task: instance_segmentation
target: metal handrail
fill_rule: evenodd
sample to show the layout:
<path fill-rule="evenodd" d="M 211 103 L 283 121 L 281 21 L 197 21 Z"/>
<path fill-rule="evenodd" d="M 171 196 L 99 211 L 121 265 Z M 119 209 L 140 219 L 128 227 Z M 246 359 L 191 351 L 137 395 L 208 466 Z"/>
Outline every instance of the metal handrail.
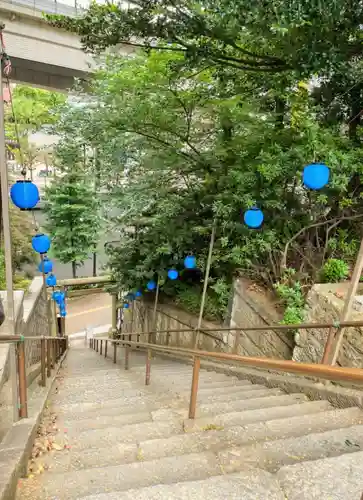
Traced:
<path fill-rule="evenodd" d="M 276 324 L 261 326 L 235 327 L 226 327 L 204 328 L 200 330 L 201 333 L 206 332 L 219 332 L 217 331 L 234 332 L 265 331 L 272 330 L 283 331 L 305 329 L 323 329 L 336 328 L 363 327 L 363 320 L 359 320 L 357 321 L 351 321 L 320 323 L 281 324 Z M 159 333 L 174 333 L 178 332 L 183 333 L 196 331 L 196 329 L 190 328 L 188 329 L 177 329 L 155 330 L 145 332 L 141 331 L 135 332 L 122 332 L 122 335 L 137 335 Z"/>
<path fill-rule="evenodd" d="M 238 362 L 243 365 L 250 366 L 257 368 L 271 369 L 279 371 L 298 374 L 331 380 L 354 382 L 359 382 L 363 383 L 363 369 L 357 368 L 349 368 L 319 364 L 303 363 L 287 360 L 242 356 L 235 354 L 215 352 L 186 348 L 165 346 L 161 346 L 145 342 L 135 342 L 126 340 L 110 339 L 106 337 L 98 337 L 94 340 L 110 341 L 112 343 L 138 347 L 137 346 L 154 351 L 171 352 L 204 358 L 212 358 L 227 361 Z"/>
<path fill-rule="evenodd" d="M 255 368 L 269 369 L 286 373 L 292 373 L 304 376 L 320 378 L 328 380 L 363 383 L 363 369 L 357 368 L 349 368 L 333 366 L 322 364 L 310 364 L 287 360 L 242 356 L 235 354 L 205 351 L 188 348 L 162 346 L 144 342 L 136 342 L 128 340 L 111 339 L 107 337 L 94 337 L 89 340 L 89 345 L 102 355 L 103 351 L 103 342 L 105 342 L 105 357 L 107 357 L 107 349 L 109 341 L 114 348 L 113 357 L 113 362 L 116 363 L 117 359 L 117 346 L 121 345 L 125 347 L 125 369 L 129 369 L 129 361 L 130 347 L 140 347 L 147 351 L 146 360 L 145 385 L 150 385 L 151 369 L 151 352 L 161 352 L 172 353 L 193 358 L 193 373 L 189 409 L 189 419 L 195 419 L 199 376 L 201 358 L 229 362 L 236 362 L 244 366 L 251 366 Z"/>

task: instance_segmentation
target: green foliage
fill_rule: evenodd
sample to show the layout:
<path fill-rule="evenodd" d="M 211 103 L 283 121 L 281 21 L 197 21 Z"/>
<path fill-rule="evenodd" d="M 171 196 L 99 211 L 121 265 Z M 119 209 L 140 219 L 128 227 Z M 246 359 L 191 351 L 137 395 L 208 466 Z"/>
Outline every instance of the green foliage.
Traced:
<path fill-rule="evenodd" d="M 281 0 L 270 3 L 222 0 L 200 4 L 186 0 L 176 6 L 168 0 L 142 1 L 132 8 L 94 3 L 82 18 L 70 20 L 60 16 L 52 17 L 52 23 L 80 34 L 85 49 L 96 51 L 121 43 L 146 47 L 131 56 L 104 58 L 90 85 L 89 93 L 77 92 L 83 106 L 64 109 L 56 126 L 63 137 L 61 146 L 79 163 L 83 146 L 97 152 L 84 168 L 84 172 L 95 174 L 105 195 L 105 212 L 109 230 L 116 236 L 109 248 L 109 266 L 121 288 L 141 288 L 149 278 L 160 276 L 163 280 L 170 266 L 182 269 L 184 256 L 192 251 L 197 257 L 200 273 L 182 273 L 181 287 L 165 285 L 169 295 L 177 297 L 195 309 L 198 303 L 193 290 L 201 290 L 213 220 L 217 225 L 208 296 L 218 299 L 213 314 L 219 314 L 228 302 L 228 290 L 235 274 L 243 273 L 269 286 L 274 285 L 286 308 L 285 322 L 302 319 L 303 287 L 316 279 L 324 263 L 331 258 L 353 259 L 361 236 L 359 226 L 363 215 L 363 150 L 360 145 L 360 112 L 363 107 L 360 6 L 340 0 L 313 3 Z M 301 174 L 306 163 L 324 161 L 331 168 L 331 182 L 321 192 L 310 192 L 302 187 Z M 262 207 L 266 221 L 261 231 L 251 231 L 243 224 L 241 212 L 256 204 Z M 285 272 L 291 268 L 299 270 L 297 277 Z"/>
<path fill-rule="evenodd" d="M 342 67 L 347 62 L 360 56 L 361 26 L 361 6 L 356 2 L 347 3 L 342 0 L 327 0 L 323 2 L 302 2 L 298 0 L 280 0 L 272 2 L 256 2 L 253 6 L 246 0 L 224 0 L 197 2 L 182 0 L 176 7 L 174 0 L 140 0 L 127 7 L 121 3 L 116 5 L 112 3 L 99 4 L 94 1 L 82 17 L 73 19 L 62 16 L 46 16 L 53 25 L 73 31 L 80 35 L 84 48 L 96 52 L 118 44 L 134 46 L 143 46 L 149 51 L 154 49 L 180 52 L 187 64 L 195 67 L 209 65 L 227 74 L 230 69 L 245 70 L 267 73 L 264 79 L 268 79 L 270 74 L 294 72 L 301 78 L 322 69 L 327 74 Z"/>
<path fill-rule="evenodd" d="M 63 175 L 54 180 L 46 190 L 46 200 L 45 211 L 47 215 L 47 228 L 52 238 L 52 249 L 54 256 L 64 263 L 72 263 L 74 277 L 77 266 L 83 263 L 98 242 L 98 233 L 100 225 L 99 202 L 89 179 L 83 174 L 82 169 L 87 161 L 86 155 L 83 159 L 74 144 L 61 142 L 56 150 L 56 157 L 63 170 Z"/>
<path fill-rule="evenodd" d="M 344 260 L 331 258 L 326 261 L 321 271 L 321 277 L 323 282 L 328 283 L 336 283 L 344 280 L 348 277 L 349 273 L 349 266 Z"/>
<path fill-rule="evenodd" d="M 302 322 L 304 318 L 304 298 L 301 283 L 296 280 L 296 274 L 294 269 L 288 269 L 284 274 L 281 281 L 275 284 L 275 289 L 278 296 L 282 300 L 282 304 L 286 307 L 285 308 L 282 324 L 298 324 Z"/>

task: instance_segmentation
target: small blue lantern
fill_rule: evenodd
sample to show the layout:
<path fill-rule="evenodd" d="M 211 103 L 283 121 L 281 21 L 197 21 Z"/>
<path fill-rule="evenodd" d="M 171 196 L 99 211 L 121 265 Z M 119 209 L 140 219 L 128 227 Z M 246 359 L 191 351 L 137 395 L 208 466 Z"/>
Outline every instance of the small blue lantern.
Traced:
<path fill-rule="evenodd" d="M 44 270 L 44 274 L 47 274 L 51 272 L 53 268 L 52 260 L 51 262 L 48 258 L 44 258 L 43 261 L 41 261 L 38 267 L 39 272 L 43 272 Z"/>
<path fill-rule="evenodd" d="M 64 311 L 60 311 L 60 316 L 62 317 L 66 317 L 67 313 L 65 310 Z"/>
<path fill-rule="evenodd" d="M 253 207 L 244 212 L 244 221 L 246 225 L 250 228 L 255 229 L 259 228 L 262 224 L 264 220 L 264 215 L 262 211 L 262 210 L 257 207 Z"/>
<path fill-rule="evenodd" d="M 36 185 L 29 180 L 19 180 L 11 187 L 10 194 L 11 199 L 16 206 L 22 210 L 30 210 L 35 207 L 39 200 L 39 191 Z"/>
<path fill-rule="evenodd" d="M 194 269 L 196 266 L 196 258 L 192 255 L 188 255 L 184 260 L 184 264 L 185 268 L 190 269 Z"/>
<path fill-rule="evenodd" d="M 330 170 L 328 166 L 322 163 L 313 163 L 305 166 L 303 173 L 303 182 L 306 187 L 315 190 L 319 190 L 328 184 L 330 176 Z"/>
<path fill-rule="evenodd" d="M 157 286 L 155 282 L 156 281 L 150 280 L 147 284 L 147 288 L 149 291 L 153 291 L 156 287 Z"/>
<path fill-rule="evenodd" d="M 46 279 L 46 282 L 47 286 L 51 286 L 52 287 L 56 286 L 57 282 L 56 277 L 54 274 L 50 274 Z"/>
<path fill-rule="evenodd" d="M 61 292 L 60 291 L 54 291 L 52 294 L 52 298 L 57 304 L 60 298 L 61 294 Z"/>
<path fill-rule="evenodd" d="M 129 307 L 129 303 L 124 303 L 123 306 L 124 309 L 129 309 L 130 305 Z"/>
<path fill-rule="evenodd" d="M 36 234 L 32 239 L 32 246 L 35 251 L 41 254 L 42 254 L 46 253 L 49 249 L 51 244 L 51 240 L 50 239 L 47 235 L 43 234 Z"/>
<path fill-rule="evenodd" d="M 135 295 L 137 298 L 142 296 L 142 292 L 139 290 L 137 290 L 135 294 Z"/>
<path fill-rule="evenodd" d="M 58 305 L 62 304 L 63 303 L 64 305 L 65 296 L 64 292 L 59 291 L 55 291 L 54 293 L 53 291 L 52 297 Z"/>
<path fill-rule="evenodd" d="M 168 271 L 168 275 L 169 279 L 174 280 L 176 280 L 178 278 L 179 274 L 177 270 L 175 269 L 171 269 Z"/>

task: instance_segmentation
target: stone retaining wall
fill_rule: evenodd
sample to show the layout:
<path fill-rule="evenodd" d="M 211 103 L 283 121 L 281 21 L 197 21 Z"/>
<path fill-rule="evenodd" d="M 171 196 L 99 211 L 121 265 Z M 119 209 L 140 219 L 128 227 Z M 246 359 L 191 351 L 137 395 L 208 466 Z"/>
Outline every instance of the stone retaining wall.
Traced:
<path fill-rule="evenodd" d="M 240 332 L 236 351 L 234 331 L 222 331 L 217 329 L 225 326 L 236 327 L 244 327 L 263 326 L 279 322 L 281 316 L 271 296 L 252 283 L 244 279 L 237 279 L 234 285 L 234 292 L 230 317 L 230 325 L 223 325 L 216 322 L 202 321 L 202 329 L 208 329 L 213 328 L 218 330 L 209 335 L 200 335 L 199 348 L 212 351 L 235 352 L 243 355 L 272 357 L 276 358 L 291 359 L 294 343 L 293 334 L 280 333 L 269 330 L 262 332 Z M 195 328 L 197 324 L 197 317 L 171 304 L 160 304 L 158 308 L 156 326 L 158 331 L 167 330 L 182 330 L 186 328 Z M 135 304 L 133 331 L 141 331 L 146 332 L 152 329 L 153 304 L 139 301 Z M 160 344 L 183 347 L 194 347 L 194 332 L 180 332 L 165 334 L 157 333 L 153 340 Z M 124 325 L 123 332 L 130 331 L 131 325 L 132 311 L 128 311 L 127 321 Z"/>
<path fill-rule="evenodd" d="M 342 283 L 340 284 L 318 284 L 313 286 L 307 297 L 305 321 L 309 323 L 325 323 L 338 321 L 341 316 L 345 297 L 350 283 Z M 297 361 L 311 363 L 316 363 L 321 361 L 328 333 L 328 329 L 316 329 L 312 330 L 303 330 L 294 335 L 296 344 L 293 354 L 293 359 Z M 337 361 L 339 365 L 347 367 L 349 366 L 362 368 L 363 364 L 363 328 L 347 328 L 345 331 L 344 341 Z M 349 319 L 355 321 L 363 320 L 363 296 L 356 296 L 353 306 L 353 310 Z"/>

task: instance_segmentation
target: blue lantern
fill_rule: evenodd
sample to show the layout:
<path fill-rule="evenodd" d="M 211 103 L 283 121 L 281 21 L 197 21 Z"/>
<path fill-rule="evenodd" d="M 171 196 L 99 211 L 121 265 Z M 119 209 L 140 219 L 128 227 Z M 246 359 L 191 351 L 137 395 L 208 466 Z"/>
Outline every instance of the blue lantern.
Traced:
<path fill-rule="evenodd" d="M 155 282 L 155 281 L 152 280 L 147 283 L 147 288 L 149 291 L 153 291 L 156 287 L 157 286 Z"/>
<path fill-rule="evenodd" d="M 65 310 L 64 311 L 60 311 L 60 316 L 62 317 L 66 317 L 67 313 Z"/>
<path fill-rule="evenodd" d="M 44 260 L 40 262 L 39 266 L 38 267 L 39 272 L 43 272 L 43 270 L 45 274 L 47 274 L 51 272 L 53 268 L 53 264 L 52 263 L 48 258 L 44 258 Z"/>
<path fill-rule="evenodd" d="M 39 200 L 39 191 L 36 185 L 29 180 L 19 180 L 11 187 L 10 194 L 11 199 L 16 206 L 22 210 L 29 210 L 35 207 Z"/>
<path fill-rule="evenodd" d="M 253 207 L 244 212 L 244 221 L 247 226 L 253 229 L 255 229 L 259 228 L 262 224 L 264 220 L 264 216 L 263 211 L 256 207 Z"/>
<path fill-rule="evenodd" d="M 64 304 L 65 302 L 65 296 L 64 292 L 59 291 L 55 291 L 54 293 L 53 291 L 52 297 L 58 305 Z"/>
<path fill-rule="evenodd" d="M 36 234 L 32 239 L 32 246 L 35 251 L 41 254 L 42 254 L 46 253 L 49 249 L 51 244 L 51 240 L 50 239 L 47 235 L 43 234 Z"/>
<path fill-rule="evenodd" d="M 129 307 L 129 303 L 124 303 L 123 306 L 124 309 L 129 309 L 130 305 Z"/>
<path fill-rule="evenodd" d="M 61 295 L 62 295 L 60 291 L 54 291 L 52 295 L 52 299 L 57 303 L 59 303 L 61 299 Z"/>
<path fill-rule="evenodd" d="M 330 170 L 328 166 L 322 163 L 313 163 L 305 166 L 303 173 L 303 182 L 305 186 L 313 190 L 319 190 L 328 184 L 330 176 Z"/>
<path fill-rule="evenodd" d="M 141 297 L 142 296 L 142 292 L 139 290 L 137 290 L 135 294 L 136 297 Z"/>
<path fill-rule="evenodd" d="M 50 274 L 46 279 L 46 282 L 47 286 L 51 286 L 52 287 L 56 286 L 57 282 L 56 277 L 54 274 Z"/>
<path fill-rule="evenodd" d="M 178 278 L 179 274 L 177 270 L 175 269 L 171 269 L 168 271 L 168 275 L 169 279 L 174 280 L 176 280 Z"/>
<path fill-rule="evenodd" d="M 185 268 L 190 269 L 194 269 L 196 266 L 196 258 L 192 255 L 188 255 L 184 260 L 184 264 Z"/>

